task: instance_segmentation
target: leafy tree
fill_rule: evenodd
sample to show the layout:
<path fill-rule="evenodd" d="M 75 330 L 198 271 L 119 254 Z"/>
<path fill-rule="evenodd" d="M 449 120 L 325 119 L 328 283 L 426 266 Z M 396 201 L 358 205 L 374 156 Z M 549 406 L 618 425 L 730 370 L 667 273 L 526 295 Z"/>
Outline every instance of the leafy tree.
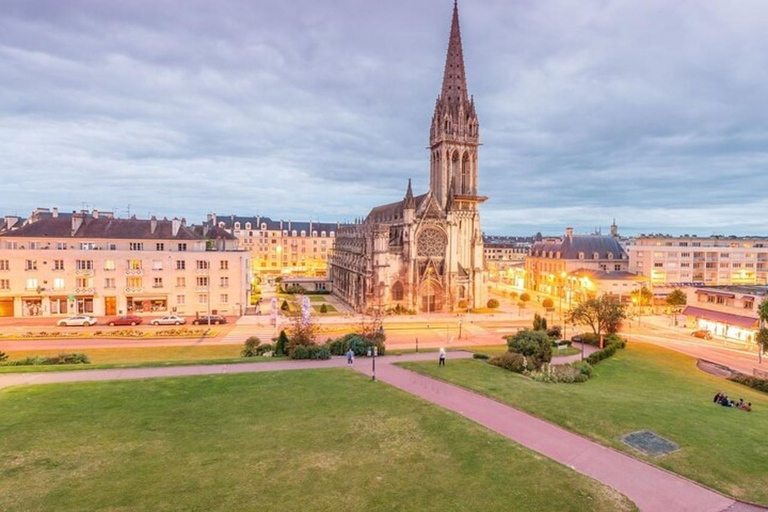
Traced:
<path fill-rule="evenodd" d="M 766 297 L 758 307 L 758 314 L 760 321 L 760 329 L 756 337 L 756 341 L 758 345 L 759 362 L 762 363 L 762 354 L 768 350 L 768 328 L 766 328 L 766 324 L 768 324 L 768 297 Z"/>
<path fill-rule="evenodd" d="M 533 331 L 547 331 L 547 322 L 546 318 L 541 316 L 537 313 L 535 313 L 533 321 Z"/>
<path fill-rule="evenodd" d="M 275 349 L 274 354 L 277 356 L 284 356 L 288 354 L 288 346 L 289 340 L 284 330 L 282 330 L 279 335 L 279 336 L 275 345 Z"/>
<path fill-rule="evenodd" d="M 768 328 L 762 327 L 758 332 L 755 339 L 756 343 L 757 343 L 760 354 L 765 353 L 768 349 Z"/>
<path fill-rule="evenodd" d="M 675 289 L 667 296 L 666 301 L 667 305 L 673 308 L 673 312 L 675 319 L 675 325 L 677 325 L 677 315 L 687 303 L 687 295 L 683 291 L 679 289 Z"/>
<path fill-rule="evenodd" d="M 603 295 L 602 297 L 591 299 L 581 303 L 571 311 L 571 321 L 575 323 L 578 322 L 589 325 L 592 329 L 595 335 L 599 336 L 604 333 L 612 334 L 618 332 L 621 322 L 626 316 L 625 308 L 615 297 L 608 295 Z"/>
<path fill-rule="evenodd" d="M 487 303 L 487 307 L 490 309 L 495 309 L 499 307 L 499 305 L 500 305 L 498 300 L 494 298 L 490 298 Z"/>
<path fill-rule="evenodd" d="M 293 313 L 290 317 L 291 324 L 288 330 L 289 334 L 289 341 L 287 346 L 289 355 L 292 355 L 294 349 L 298 346 L 302 346 L 307 347 L 316 345 L 316 339 L 319 332 L 319 326 L 311 316 L 305 320 L 301 313 Z"/>
<path fill-rule="evenodd" d="M 507 343 L 510 351 L 520 354 L 526 357 L 531 364 L 538 370 L 542 365 L 551 361 L 552 355 L 552 348 L 550 339 L 545 331 L 537 331 L 524 330 L 512 336 L 507 337 Z"/>
<path fill-rule="evenodd" d="M 767 296 L 758 307 L 758 315 L 761 321 L 763 328 L 767 322 L 768 324 L 768 298 Z"/>
<path fill-rule="evenodd" d="M 509 294 L 509 295 L 511 299 L 515 299 L 518 298 L 519 294 L 517 292 L 513 291 L 512 290 Z"/>
<path fill-rule="evenodd" d="M 6 361 L 8 359 L 8 355 L 4 352 L 0 351 L 0 362 Z"/>
<path fill-rule="evenodd" d="M 631 296 L 634 300 L 635 303 L 639 306 L 647 306 L 651 304 L 653 299 L 653 294 L 647 287 L 643 286 L 641 289 L 632 291 Z"/>
<path fill-rule="evenodd" d="M 545 308 L 552 308 L 554 307 L 554 303 L 553 299 L 549 298 L 545 298 L 542 302 L 542 306 Z"/>
<path fill-rule="evenodd" d="M 526 292 L 525 292 L 520 295 L 520 301 L 524 302 L 525 303 L 529 302 L 531 299 L 531 295 Z"/>
<path fill-rule="evenodd" d="M 258 351 L 257 347 L 261 344 L 259 338 L 255 336 L 250 336 L 244 343 L 244 347 L 241 352 L 241 357 L 254 357 L 258 355 Z"/>

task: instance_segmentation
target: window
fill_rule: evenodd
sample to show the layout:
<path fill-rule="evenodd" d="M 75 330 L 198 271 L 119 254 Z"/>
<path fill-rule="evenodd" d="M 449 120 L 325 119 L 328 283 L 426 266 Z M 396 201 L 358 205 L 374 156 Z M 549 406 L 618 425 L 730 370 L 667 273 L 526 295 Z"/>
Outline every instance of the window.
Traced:
<path fill-rule="evenodd" d="M 107 246 L 107 250 L 114 251 L 118 250 L 117 249 L 117 244 L 115 243 L 108 243 Z"/>
<path fill-rule="evenodd" d="M 10 288 L 10 280 L 8 279 L 0 279 L 0 290 L 9 290 Z"/>
<path fill-rule="evenodd" d="M 37 260 L 26 260 L 25 263 L 25 270 L 37 270 Z"/>
<path fill-rule="evenodd" d="M 664 263 L 662 262 L 655 262 L 654 265 L 655 268 L 662 268 L 664 267 Z"/>
<path fill-rule="evenodd" d="M 56 250 L 67 250 L 67 243 L 65 242 L 56 242 L 55 246 Z"/>
<path fill-rule="evenodd" d="M 162 277 L 155 277 L 153 281 L 153 288 L 162 288 L 163 286 L 163 281 Z"/>
<path fill-rule="evenodd" d="M 616 264 L 615 266 L 614 264 L 614 271 L 621 271 L 621 266 L 620 264 Z"/>
<path fill-rule="evenodd" d="M 196 268 L 199 270 L 208 270 L 210 265 L 208 261 L 204 260 L 197 260 L 196 264 Z"/>
<path fill-rule="evenodd" d="M 76 283 L 77 288 L 84 289 L 88 289 L 93 287 L 93 278 L 85 277 L 78 277 Z"/>
<path fill-rule="evenodd" d="M 62 260 L 54 260 L 53 265 L 53 270 L 57 271 L 61 271 L 64 270 L 64 261 Z"/>
<path fill-rule="evenodd" d="M 196 280 L 196 286 L 201 287 L 207 287 L 209 283 L 208 277 L 197 277 Z"/>
<path fill-rule="evenodd" d="M 129 242 L 129 250 L 134 251 L 143 251 L 145 245 L 141 242 Z"/>
<path fill-rule="evenodd" d="M 131 288 L 138 289 L 142 287 L 142 278 L 140 277 L 130 277 L 126 279 L 126 281 L 127 287 Z"/>
<path fill-rule="evenodd" d="M 179 243 L 177 246 L 178 251 L 181 252 L 186 252 L 187 250 L 187 244 L 185 243 Z"/>
<path fill-rule="evenodd" d="M 182 288 L 186 286 L 186 282 L 185 277 L 177 277 L 176 280 L 176 287 L 180 287 Z"/>
<path fill-rule="evenodd" d="M 53 283 L 53 289 L 56 290 L 63 290 L 65 287 L 65 279 L 63 278 L 54 278 Z"/>
<path fill-rule="evenodd" d="M 165 250 L 164 245 L 164 243 L 156 243 L 156 250 L 159 251 L 163 251 Z"/>
<path fill-rule="evenodd" d="M 753 309 L 754 305 L 754 302 L 751 300 L 743 300 L 743 305 L 744 309 Z"/>
<path fill-rule="evenodd" d="M 0 270 L 4 270 L 6 271 L 10 269 L 9 260 L 0 260 Z"/>
<path fill-rule="evenodd" d="M 17 242 L 13 241 L 6 241 L 5 244 L 5 248 L 8 249 L 14 250 L 17 249 Z"/>
<path fill-rule="evenodd" d="M 185 265 L 185 260 L 177 260 L 176 263 L 176 270 L 185 270 L 186 266 Z"/>
<path fill-rule="evenodd" d="M 579 252 L 578 257 L 578 259 L 582 260 L 585 259 L 585 253 L 583 252 Z"/>
<path fill-rule="evenodd" d="M 26 281 L 25 285 L 27 290 L 36 290 L 38 287 L 38 280 L 35 278 L 27 278 Z"/>
<path fill-rule="evenodd" d="M 185 303 L 185 295 L 177 295 L 176 297 L 176 301 L 178 305 L 184 305 Z"/>
<path fill-rule="evenodd" d="M 208 302 L 208 295 L 206 294 L 199 294 L 198 297 L 198 303 L 201 304 L 207 304 Z"/>
<path fill-rule="evenodd" d="M 97 247 L 95 243 L 91 242 L 82 242 L 79 244 L 80 250 L 95 250 Z"/>
<path fill-rule="evenodd" d="M 128 268 L 132 270 L 141 270 L 142 267 L 141 260 L 129 260 L 128 263 Z"/>
<path fill-rule="evenodd" d="M 112 289 L 116 288 L 116 283 L 115 278 L 105 278 L 105 283 L 104 287 L 108 289 Z"/>
<path fill-rule="evenodd" d="M 116 267 L 115 266 L 115 261 L 113 260 L 105 260 L 104 265 L 104 270 L 110 271 L 114 271 Z"/>
<path fill-rule="evenodd" d="M 228 303 L 228 294 L 221 294 L 220 297 L 220 302 L 224 304 Z"/>
<path fill-rule="evenodd" d="M 230 263 L 226 260 L 222 260 L 221 262 L 220 260 L 220 269 L 223 270 L 228 270 L 229 267 L 228 263 Z"/>
<path fill-rule="evenodd" d="M 162 270 L 163 268 L 163 264 L 162 260 L 153 260 L 153 270 Z"/>
<path fill-rule="evenodd" d="M 79 270 L 92 270 L 93 268 L 93 260 L 76 260 L 76 269 Z"/>
<path fill-rule="evenodd" d="M 221 277 L 220 280 L 220 286 L 223 287 L 228 287 L 229 285 L 229 278 L 227 277 Z"/>

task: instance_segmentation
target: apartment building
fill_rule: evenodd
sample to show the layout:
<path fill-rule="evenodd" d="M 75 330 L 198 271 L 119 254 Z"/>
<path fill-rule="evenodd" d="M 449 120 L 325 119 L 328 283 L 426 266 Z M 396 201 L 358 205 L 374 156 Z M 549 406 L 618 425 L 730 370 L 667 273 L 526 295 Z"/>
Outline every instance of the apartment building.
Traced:
<path fill-rule="evenodd" d="M 759 325 L 758 306 L 768 298 L 768 286 L 743 286 L 731 285 L 724 286 L 689 287 L 685 289 L 688 297 L 687 305 L 683 312 L 687 319 L 687 327 L 707 330 L 716 336 L 752 345 Z"/>
<path fill-rule="evenodd" d="M 209 214 L 204 225 L 217 227 L 236 237 L 240 242 L 240 246 L 251 253 L 251 269 L 253 276 L 284 275 L 322 277 L 327 275 L 328 258 L 333 248 L 336 235 L 340 224 L 336 223 L 304 222 L 273 220 L 268 217 L 256 216 L 220 216 Z"/>
<path fill-rule="evenodd" d="M 486 269 L 490 272 L 503 271 L 518 266 L 520 262 L 524 261 L 529 252 L 533 242 L 532 238 L 505 236 L 483 236 L 484 248 L 484 254 Z"/>
<path fill-rule="evenodd" d="M 719 237 L 700 238 L 693 236 L 674 237 L 668 236 L 646 236 L 642 235 L 635 240 L 634 245 L 627 247 L 630 265 L 629 270 L 647 277 L 653 285 L 682 286 L 693 283 L 718 286 L 723 285 L 751 285 L 768 283 L 768 238 L 752 237 Z"/>
<path fill-rule="evenodd" d="M 239 316 L 249 302 L 249 253 L 239 249 L 237 238 L 217 228 L 187 227 L 185 219 L 119 219 L 96 212 L 76 212 L 61 215 L 55 210 L 37 211 L 24 222 L 6 223 L 0 230 L 0 316 L 10 317 L 64 316 L 80 313 L 107 316 L 126 314 L 157 316 L 172 313 L 187 315 L 214 313 Z"/>

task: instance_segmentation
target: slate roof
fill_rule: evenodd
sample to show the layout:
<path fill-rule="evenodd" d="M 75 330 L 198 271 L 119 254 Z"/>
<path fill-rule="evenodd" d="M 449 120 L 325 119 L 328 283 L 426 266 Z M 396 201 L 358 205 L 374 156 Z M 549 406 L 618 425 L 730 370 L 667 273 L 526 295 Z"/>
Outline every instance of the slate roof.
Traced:
<path fill-rule="evenodd" d="M 578 277 L 587 277 L 594 280 L 615 280 L 638 281 L 644 281 L 647 279 L 640 275 L 626 271 L 607 271 L 591 269 L 579 269 L 569 274 Z"/>
<path fill-rule="evenodd" d="M 235 223 L 240 223 L 240 229 L 245 229 L 246 223 L 251 223 L 253 230 L 261 230 L 261 224 L 266 224 L 266 229 L 271 231 L 288 230 L 304 231 L 308 233 L 312 231 L 324 231 L 329 232 L 338 230 L 340 224 L 336 223 L 300 221 L 278 220 L 274 220 L 268 217 L 256 216 L 246 216 L 231 215 L 227 216 L 216 216 L 216 225 L 223 223 L 224 228 L 229 230 L 233 229 Z M 212 221 L 206 221 L 205 224 L 210 225 Z"/>
<path fill-rule="evenodd" d="M 396 219 L 402 219 L 405 203 L 405 199 L 396 202 L 378 206 L 372 208 L 366 220 L 370 222 L 383 222 Z M 423 194 L 414 197 L 417 211 L 429 194 Z"/>
<path fill-rule="evenodd" d="M 584 259 L 594 259 L 593 256 L 596 252 L 600 259 L 627 259 L 627 255 L 616 239 L 610 236 L 598 235 L 571 235 L 558 240 L 546 240 L 534 243 L 531 249 L 531 255 L 535 257 L 542 257 L 551 252 L 553 253 L 553 258 L 557 258 L 557 253 L 560 252 L 560 259 L 579 259 L 579 253 L 584 253 Z"/>
<path fill-rule="evenodd" d="M 204 240 L 203 236 L 196 233 L 187 226 L 180 226 L 176 236 L 172 235 L 173 229 L 171 220 L 156 220 L 157 225 L 155 231 L 151 230 L 151 220 L 145 219 L 135 219 L 95 218 L 85 216 L 82 223 L 74 234 L 72 232 L 73 218 L 52 217 L 41 219 L 5 233 L 0 236 L 5 237 L 52 238 L 105 239 L 193 240 Z"/>

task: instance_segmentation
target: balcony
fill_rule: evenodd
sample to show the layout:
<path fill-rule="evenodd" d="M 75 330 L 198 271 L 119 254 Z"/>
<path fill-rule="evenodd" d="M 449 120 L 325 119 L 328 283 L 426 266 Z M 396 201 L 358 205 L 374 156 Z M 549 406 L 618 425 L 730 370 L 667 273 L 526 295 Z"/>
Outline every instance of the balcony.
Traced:
<path fill-rule="evenodd" d="M 93 274 L 93 269 L 76 269 L 75 271 L 75 275 L 78 276 L 92 276 Z"/>
<path fill-rule="evenodd" d="M 124 290 L 126 294 L 133 293 L 139 293 L 143 292 L 143 287 L 126 287 Z"/>
<path fill-rule="evenodd" d="M 93 294 L 94 292 L 94 288 L 90 287 L 84 287 L 82 288 L 76 288 L 76 294 Z"/>
<path fill-rule="evenodd" d="M 195 270 L 195 274 L 200 275 L 207 275 L 211 272 L 210 271 L 209 269 L 201 269 L 199 268 Z"/>
<path fill-rule="evenodd" d="M 196 292 L 205 292 L 209 291 L 209 287 L 207 286 L 196 286 L 195 289 Z"/>
<path fill-rule="evenodd" d="M 125 272 L 126 275 L 143 275 L 143 269 L 139 269 L 141 268 L 137 269 L 126 269 Z"/>

